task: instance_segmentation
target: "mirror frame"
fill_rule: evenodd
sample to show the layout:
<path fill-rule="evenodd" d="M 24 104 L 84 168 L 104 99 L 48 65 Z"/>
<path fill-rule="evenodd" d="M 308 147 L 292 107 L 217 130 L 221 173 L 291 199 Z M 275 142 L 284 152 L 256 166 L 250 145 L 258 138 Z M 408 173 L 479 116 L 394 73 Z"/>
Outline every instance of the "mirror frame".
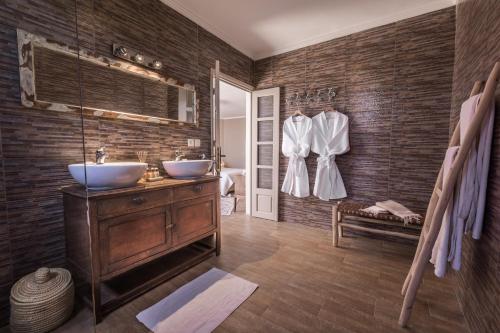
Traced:
<path fill-rule="evenodd" d="M 78 58 L 78 49 L 54 41 L 50 41 L 43 37 L 32 34 L 21 29 L 17 29 L 18 55 L 19 64 L 20 86 L 21 104 L 26 107 L 53 111 L 81 113 L 81 105 L 75 105 L 45 101 L 37 99 L 35 83 L 34 52 L 35 47 L 41 47 L 66 54 Z M 190 84 L 183 84 L 172 78 L 167 78 L 154 71 L 123 61 L 101 56 L 95 56 L 86 50 L 80 49 L 79 56 L 82 60 L 91 62 L 98 65 L 111 68 L 144 78 L 160 82 L 164 84 L 188 90 L 193 91 L 195 103 L 195 118 L 194 122 L 188 122 L 165 118 L 129 113 L 116 110 L 112 110 L 89 107 L 83 107 L 83 115 L 93 117 L 100 117 L 114 119 L 121 119 L 162 124 L 177 123 L 181 125 L 193 125 L 199 128 L 199 100 L 197 96 L 195 86 Z"/>

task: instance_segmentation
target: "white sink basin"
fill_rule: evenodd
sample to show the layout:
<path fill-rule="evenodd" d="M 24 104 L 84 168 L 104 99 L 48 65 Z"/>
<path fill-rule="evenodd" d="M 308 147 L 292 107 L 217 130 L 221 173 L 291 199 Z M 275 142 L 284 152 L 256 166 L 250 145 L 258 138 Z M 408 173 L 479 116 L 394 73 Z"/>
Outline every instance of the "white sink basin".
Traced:
<path fill-rule="evenodd" d="M 92 162 L 86 163 L 87 181 L 88 189 L 99 190 L 117 188 L 130 186 L 136 184 L 139 179 L 143 176 L 147 169 L 147 163 L 133 162 L 111 162 L 103 164 L 96 164 Z M 69 171 L 75 180 L 79 182 L 80 184 L 85 185 L 85 180 L 84 163 L 72 164 L 68 166 Z"/>
<path fill-rule="evenodd" d="M 193 179 L 198 178 L 208 173 L 212 165 L 212 160 L 181 160 L 179 161 L 163 161 L 162 164 L 168 175 L 174 178 L 183 179 Z"/>

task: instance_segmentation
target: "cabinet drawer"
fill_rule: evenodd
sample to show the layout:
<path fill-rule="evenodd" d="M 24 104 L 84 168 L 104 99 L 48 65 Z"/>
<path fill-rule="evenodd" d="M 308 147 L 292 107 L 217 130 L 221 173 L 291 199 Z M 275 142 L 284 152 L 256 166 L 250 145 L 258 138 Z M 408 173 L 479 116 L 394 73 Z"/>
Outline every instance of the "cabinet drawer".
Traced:
<path fill-rule="evenodd" d="M 213 194 L 217 193 L 218 189 L 218 182 L 209 182 L 207 183 L 196 184 L 179 187 L 174 189 L 173 199 L 176 201 L 193 198 L 199 197 L 204 195 Z"/>
<path fill-rule="evenodd" d="M 163 207 L 142 212 L 129 214 L 104 221 L 99 226 L 101 256 L 101 272 L 103 275 L 124 269 L 128 269 L 149 260 L 153 255 L 166 251 L 172 245 L 172 228 L 170 212 L 170 207 Z"/>
<path fill-rule="evenodd" d="M 168 188 L 163 190 L 159 190 L 128 195 L 107 199 L 99 200 L 97 204 L 98 218 L 106 218 L 143 210 L 161 206 L 169 204 L 172 200 L 172 191 Z"/>

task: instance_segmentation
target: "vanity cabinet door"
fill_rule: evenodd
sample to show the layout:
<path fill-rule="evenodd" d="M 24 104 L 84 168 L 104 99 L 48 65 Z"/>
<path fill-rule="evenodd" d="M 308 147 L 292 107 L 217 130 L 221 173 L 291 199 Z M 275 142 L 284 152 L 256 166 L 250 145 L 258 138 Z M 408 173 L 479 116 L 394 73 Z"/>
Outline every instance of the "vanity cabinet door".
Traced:
<path fill-rule="evenodd" d="M 207 233 L 215 231 L 216 225 L 216 196 L 212 195 L 182 201 L 174 203 L 172 211 L 174 229 L 173 236 L 175 245 L 183 244 Z"/>
<path fill-rule="evenodd" d="M 101 270 L 102 275 L 110 274 L 114 276 L 121 272 L 151 260 L 155 258 L 172 246 L 172 223 L 170 211 L 170 206 L 167 206 L 121 216 L 99 222 L 99 227 Z"/>

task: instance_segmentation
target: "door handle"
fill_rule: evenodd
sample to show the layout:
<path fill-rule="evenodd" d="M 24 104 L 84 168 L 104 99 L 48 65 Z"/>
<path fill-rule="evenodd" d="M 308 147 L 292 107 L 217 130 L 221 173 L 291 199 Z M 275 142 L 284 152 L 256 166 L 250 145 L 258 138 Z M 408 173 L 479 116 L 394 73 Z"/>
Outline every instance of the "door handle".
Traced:
<path fill-rule="evenodd" d="M 137 196 L 133 198 L 132 197 L 132 202 L 135 204 L 139 205 L 144 203 L 146 200 L 141 196 Z"/>

